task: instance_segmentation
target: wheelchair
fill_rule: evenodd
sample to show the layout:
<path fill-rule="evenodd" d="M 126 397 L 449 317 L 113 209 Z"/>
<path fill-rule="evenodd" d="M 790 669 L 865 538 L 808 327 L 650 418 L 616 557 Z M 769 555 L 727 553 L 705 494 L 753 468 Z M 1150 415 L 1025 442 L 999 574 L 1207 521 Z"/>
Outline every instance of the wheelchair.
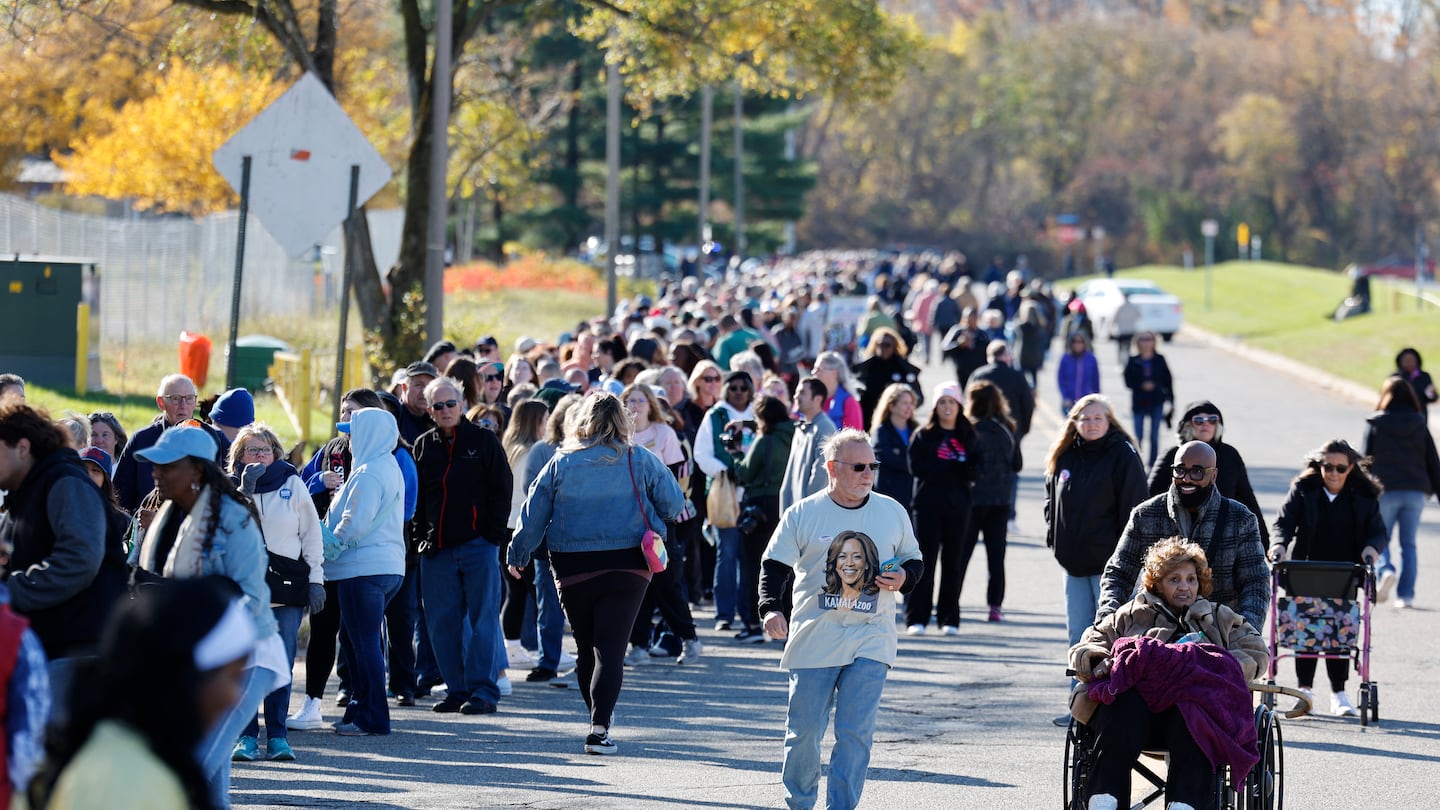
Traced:
<path fill-rule="evenodd" d="M 1304 658 L 1320 660 L 1350 659 L 1361 682 L 1358 694 L 1358 713 L 1362 726 L 1379 723 L 1378 685 L 1373 681 L 1370 666 L 1372 607 L 1375 598 L 1376 578 L 1373 566 L 1344 562 L 1306 561 L 1277 562 L 1272 568 L 1271 609 L 1269 619 L 1269 663 L 1268 684 L 1274 685 L 1281 658 Z M 1273 708 L 1273 692 L 1267 699 Z"/>
<path fill-rule="evenodd" d="M 1219 767 L 1215 776 L 1215 807 L 1219 810 L 1281 810 L 1283 806 L 1283 787 L 1284 765 L 1283 737 L 1277 712 L 1263 700 L 1254 712 L 1260 758 L 1250 771 L 1240 775 L 1232 774 L 1228 766 Z M 1090 727 L 1072 718 L 1067 731 L 1064 759 L 1063 810 L 1086 810 L 1088 789 L 1095 758 L 1096 735 Z M 1132 768 L 1139 777 L 1135 784 L 1144 785 L 1145 795 L 1135 802 L 1134 797 L 1121 797 L 1132 804 L 1120 806 L 1135 810 L 1151 806 L 1164 798 L 1165 778 L 1147 759 L 1162 763 L 1168 761 L 1166 752 L 1146 750 Z M 1296 716 L 1310 710 L 1306 698 L 1298 690 L 1266 684 L 1251 683 L 1251 691 L 1269 694 L 1280 693 L 1295 697 L 1302 704 L 1285 715 Z"/>

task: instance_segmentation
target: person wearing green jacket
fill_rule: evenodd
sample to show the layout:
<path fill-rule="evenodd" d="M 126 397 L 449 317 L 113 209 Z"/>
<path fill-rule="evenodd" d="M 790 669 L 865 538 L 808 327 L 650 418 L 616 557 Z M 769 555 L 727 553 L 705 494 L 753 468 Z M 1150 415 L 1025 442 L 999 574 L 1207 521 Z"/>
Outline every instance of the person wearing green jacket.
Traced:
<path fill-rule="evenodd" d="M 758 589 L 761 561 L 765 548 L 779 521 L 779 496 L 789 458 L 795 428 L 784 402 L 764 394 L 754 407 L 758 424 L 758 437 L 742 458 L 737 458 L 733 470 L 738 484 L 745 488 L 739 525 L 742 535 L 742 549 L 740 559 L 740 603 L 758 609 Z M 766 637 L 760 624 L 748 624 L 734 637 L 738 640 L 765 643 Z M 749 615 L 760 616 L 752 610 Z"/>

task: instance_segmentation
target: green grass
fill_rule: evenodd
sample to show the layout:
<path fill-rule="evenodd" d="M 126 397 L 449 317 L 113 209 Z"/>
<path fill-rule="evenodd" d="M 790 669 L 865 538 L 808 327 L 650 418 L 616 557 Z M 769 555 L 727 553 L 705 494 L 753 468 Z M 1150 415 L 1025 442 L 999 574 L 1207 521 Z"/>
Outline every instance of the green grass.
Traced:
<path fill-rule="evenodd" d="M 482 293 L 453 295 L 446 298 L 445 334 L 460 345 L 467 345 L 483 334 L 495 335 L 507 358 L 516 338 L 526 334 L 544 342 L 553 341 L 560 333 L 572 330 L 578 322 L 603 313 L 605 297 L 573 292 L 517 289 L 499 289 Z M 101 345 L 102 380 L 106 390 L 77 397 L 68 392 L 27 385 L 29 403 L 45 408 L 57 419 L 68 411 L 85 414 L 95 411 L 113 411 L 130 434 L 149 423 L 158 411 L 154 399 L 156 385 L 164 375 L 178 371 L 178 343 L 131 343 L 127 345 Z M 297 350 L 308 348 L 317 353 L 333 352 L 338 333 L 338 311 L 314 317 L 294 319 L 264 318 L 243 322 L 240 335 L 265 334 L 280 338 Z M 333 384 L 333 364 L 327 371 L 322 364 L 311 420 L 311 436 L 305 437 L 312 446 L 331 438 L 330 403 L 318 389 L 328 392 Z M 256 395 L 256 419 L 273 426 L 284 440 L 299 440 L 278 398 L 266 392 Z M 211 359 L 208 380 L 202 391 L 202 398 L 224 390 L 224 334 L 211 334 L 215 347 Z M 352 344 L 358 341 L 362 331 L 354 307 L 348 333 Z M 379 369 L 382 381 L 388 381 L 392 369 Z"/>
<path fill-rule="evenodd" d="M 1190 272 L 1175 266 L 1149 265 L 1123 271 L 1117 275 L 1148 278 L 1184 302 L 1186 322 L 1219 334 L 1237 337 L 1249 344 L 1293 359 L 1366 386 L 1376 387 L 1394 368 L 1394 355 L 1404 346 L 1413 346 L 1425 357 L 1440 358 L 1440 311 L 1431 305 L 1417 311 L 1415 297 L 1406 294 L 1413 286 L 1372 279 L 1372 314 L 1336 323 L 1329 316 L 1350 290 L 1350 279 L 1340 273 L 1307 267 L 1269 262 L 1231 262 L 1215 265 L 1210 284 L 1210 307 L 1206 307 L 1206 274 L 1202 267 Z"/>

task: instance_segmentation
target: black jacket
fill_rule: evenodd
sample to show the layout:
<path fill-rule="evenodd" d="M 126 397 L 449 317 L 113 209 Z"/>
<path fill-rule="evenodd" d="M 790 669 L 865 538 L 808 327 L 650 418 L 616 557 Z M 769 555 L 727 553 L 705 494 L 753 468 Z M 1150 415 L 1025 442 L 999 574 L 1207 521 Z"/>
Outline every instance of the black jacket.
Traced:
<path fill-rule="evenodd" d="M 123 544 L 130 523 L 120 511 L 106 505 L 72 448 L 62 448 L 38 460 L 20 486 L 5 498 L 9 517 L 0 533 L 0 540 L 13 548 L 4 574 L 10 584 L 14 610 L 28 618 L 50 659 L 94 652 L 107 617 L 126 591 L 128 575 Z M 51 496 L 65 499 L 54 506 L 64 512 L 73 535 L 59 535 L 52 521 Z"/>
<path fill-rule="evenodd" d="M 1249 480 L 1246 466 L 1238 451 L 1233 447 L 1217 439 L 1210 443 L 1216 454 L 1217 468 L 1215 486 L 1223 496 L 1244 504 L 1256 517 L 1259 527 L 1262 543 L 1269 547 L 1269 534 L 1255 494 Z M 1157 460 L 1149 475 L 1148 491 L 1151 497 L 1168 492 L 1173 478 L 1171 471 L 1179 446 L 1166 449 Z"/>
<path fill-rule="evenodd" d="M 981 367 L 971 374 L 964 387 L 981 380 L 987 380 L 996 385 L 1004 396 L 1009 406 L 1012 418 L 1016 421 L 1018 436 L 1022 438 L 1028 435 L 1035 406 L 1034 396 L 1023 373 L 1003 363 L 991 363 Z"/>
<path fill-rule="evenodd" d="M 422 434 L 417 441 L 414 451 L 420 490 L 414 521 L 414 534 L 422 551 L 459 546 L 479 537 L 496 546 L 502 545 L 509 538 L 507 525 L 512 495 L 513 477 L 501 443 L 494 433 L 462 418 L 452 440 L 445 439 L 436 428 Z"/>
<path fill-rule="evenodd" d="M 130 439 L 116 464 L 113 482 L 121 508 L 133 513 L 154 487 L 152 472 L 153 465 L 137 458 L 135 453 L 153 446 L 168 427 L 164 420 L 164 415 L 160 414 L 146 427 L 136 432 Z M 227 468 L 230 443 L 223 433 L 204 423 L 199 423 L 202 428 L 211 434 L 217 445 L 216 463 L 223 469 Z"/>
<path fill-rule="evenodd" d="M 1430 433 L 1424 416 L 1415 412 L 1378 412 L 1369 417 L 1362 452 L 1372 459 L 1371 470 L 1389 491 L 1420 491 L 1429 495 L 1440 491 L 1440 460 L 1433 437 Z"/>
<path fill-rule="evenodd" d="M 894 499 L 910 510 L 914 493 L 914 477 L 911 473 L 908 446 L 898 430 L 887 421 L 872 436 L 870 444 L 877 460 L 881 465 L 876 477 L 874 490 Z M 914 437 L 917 428 L 913 428 L 910 435 Z"/>
<path fill-rule="evenodd" d="M 1146 411 L 1156 406 L 1173 401 L 1173 379 L 1165 358 L 1157 353 L 1151 359 L 1151 381 L 1156 385 L 1152 391 L 1144 391 L 1141 387 L 1146 380 L 1144 366 L 1145 361 L 1139 355 L 1132 355 L 1127 362 L 1123 374 L 1125 383 L 1132 393 L 1132 409 L 1137 412 Z"/>
<path fill-rule="evenodd" d="M 1011 431 L 996 419 L 992 418 L 974 424 L 981 449 L 981 461 L 971 496 L 973 506 L 1010 506 L 1012 502 L 1014 479 L 1023 466 L 1023 458 L 1019 442 Z"/>
<path fill-rule="evenodd" d="M 955 364 L 958 384 L 964 387 L 974 372 L 986 364 L 986 337 L 977 330 L 968 330 L 962 325 L 958 325 L 943 334 L 941 352 Z"/>
<path fill-rule="evenodd" d="M 865 425 L 869 425 L 884 390 L 892 383 L 906 383 L 915 391 L 917 407 L 923 400 L 919 379 L 921 370 L 897 353 L 886 359 L 877 354 L 853 366 L 851 370 L 852 376 L 863 389 L 859 398 Z"/>
<path fill-rule="evenodd" d="M 1061 565 L 1072 576 L 1099 576 L 1114 551 L 1134 507 L 1147 498 L 1143 462 L 1122 431 L 1113 430 L 1095 442 L 1078 441 L 1057 459 L 1054 472 L 1046 476 L 1045 518 L 1047 522 L 1046 541 Z"/>
<path fill-rule="evenodd" d="M 1290 558 L 1300 560 L 1321 560 L 1360 563 L 1362 550 L 1368 545 L 1382 551 L 1387 538 L 1384 525 L 1380 517 L 1377 497 L 1359 487 L 1348 485 L 1341 492 L 1349 497 L 1338 498 L 1333 506 L 1344 508 L 1345 512 L 1331 515 L 1331 534 L 1340 537 L 1345 548 L 1316 548 L 1314 542 L 1321 500 L 1326 498 L 1319 474 L 1300 478 L 1293 482 L 1274 526 L 1275 545 L 1292 546 Z"/>
<path fill-rule="evenodd" d="M 916 480 L 916 489 L 913 504 L 917 511 L 928 509 L 968 509 L 971 503 L 970 490 L 982 463 L 983 451 L 973 428 L 964 423 L 958 430 L 922 427 L 912 434 L 909 450 L 910 468 Z M 947 445 L 947 452 L 964 458 L 940 458 L 942 445 Z"/>

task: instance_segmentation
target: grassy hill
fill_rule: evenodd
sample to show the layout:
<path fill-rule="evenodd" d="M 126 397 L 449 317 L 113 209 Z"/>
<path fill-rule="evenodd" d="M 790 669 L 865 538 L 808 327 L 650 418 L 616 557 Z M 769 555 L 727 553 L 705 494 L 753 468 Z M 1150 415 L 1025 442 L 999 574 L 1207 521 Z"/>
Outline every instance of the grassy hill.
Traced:
<path fill-rule="evenodd" d="M 1350 290 L 1350 279 L 1339 273 L 1315 268 L 1269 262 L 1226 262 L 1215 266 L 1210 283 L 1210 307 L 1206 307 L 1206 273 L 1203 268 L 1188 271 L 1178 266 L 1149 265 L 1122 271 L 1116 275 L 1148 278 L 1184 301 L 1186 322 L 1282 355 L 1372 388 L 1394 369 L 1394 356 L 1402 347 L 1413 346 L 1434 366 L 1440 366 L 1440 309 L 1430 305 L 1418 310 L 1412 284 L 1401 285 L 1372 278 L 1372 313 L 1337 323 L 1329 316 Z M 1074 279 L 1060 286 L 1074 286 L 1084 279 Z"/>

